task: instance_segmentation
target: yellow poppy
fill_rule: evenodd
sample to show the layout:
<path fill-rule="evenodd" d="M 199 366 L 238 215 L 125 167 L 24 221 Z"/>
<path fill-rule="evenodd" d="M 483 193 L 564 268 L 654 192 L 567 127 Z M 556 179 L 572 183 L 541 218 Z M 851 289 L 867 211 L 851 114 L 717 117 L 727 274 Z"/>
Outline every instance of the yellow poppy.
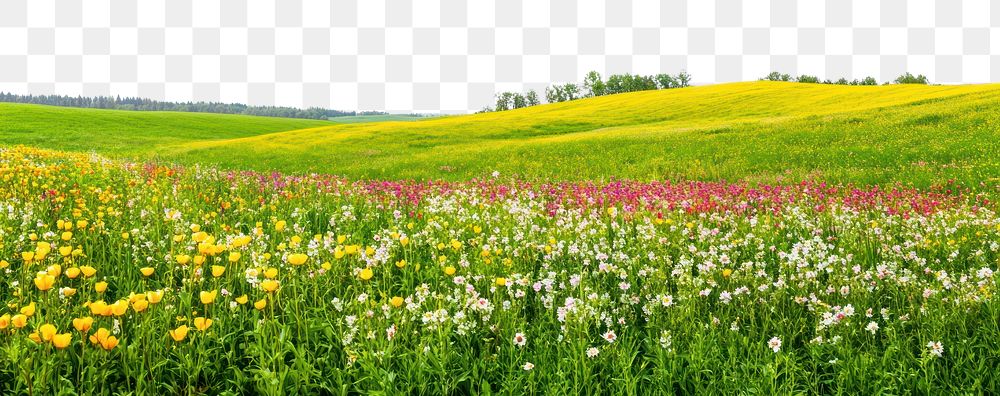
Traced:
<path fill-rule="evenodd" d="M 193 321 L 195 328 L 201 331 L 207 330 L 212 324 L 214 320 L 208 318 L 200 317 L 196 317 Z"/>
<path fill-rule="evenodd" d="M 270 279 L 266 279 L 260 282 L 261 288 L 267 292 L 273 292 L 278 289 L 280 283 L 276 280 Z"/>
<path fill-rule="evenodd" d="M 43 341 L 50 341 L 55 334 L 57 333 L 57 329 L 54 325 L 46 323 L 39 327 L 38 331 Z"/>
<path fill-rule="evenodd" d="M 52 343 L 57 349 L 61 349 L 65 348 L 71 344 L 72 338 L 72 333 L 63 333 L 61 334 L 57 334 L 52 337 Z"/>
<path fill-rule="evenodd" d="M 200 301 L 204 304 L 212 304 L 215 300 L 217 296 L 217 290 L 213 290 L 211 291 L 201 291 L 199 295 Z"/>
<path fill-rule="evenodd" d="M 183 341 L 186 337 L 188 333 L 189 329 L 187 325 L 182 325 L 173 330 L 168 330 L 168 334 L 174 341 L 178 342 Z"/>
<path fill-rule="evenodd" d="M 294 266 L 298 266 L 303 264 L 307 261 L 308 257 L 306 254 L 299 253 L 295 254 L 291 254 L 287 256 L 287 262 Z"/>
<path fill-rule="evenodd" d="M 80 332 L 85 333 L 89 332 L 93 324 L 94 320 L 93 318 L 88 316 L 89 317 L 73 318 L 72 322 L 75 329 Z"/>
<path fill-rule="evenodd" d="M 211 272 L 214 278 L 215 277 L 219 277 L 223 275 L 225 271 L 226 268 L 224 266 L 214 265 L 211 268 Z"/>
<path fill-rule="evenodd" d="M 140 271 L 144 276 L 148 277 L 154 274 L 155 270 L 153 267 L 144 267 L 140 269 Z"/>
<path fill-rule="evenodd" d="M 52 288 L 55 280 L 55 277 L 51 275 L 43 273 L 39 273 L 34 279 L 34 283 L 40 291 L 46 291 Z"/>
<path fill-rule="evenodd" d="M 395 296 L 391 298 L 390 302 L 392 306 L 397 308 L 401 306 L 404 302 L 404 298 L 397 296 Z"/>
<path fill-rule="evenodd" d="M 368 267 L 367 267 L 360 271 L 359 276 L 360 279 L 365 281 L 370 280 L 373 276 L 373 271 Z"/>
<path fill-rule="evenodd" d="M 149 303 L 147 300 L 143 299 L 142 300 L 138 300 L 132 303 L 132 307 L 135 312 L 141 312 L 148 308 Z"/>
<path fill-rule="evenodd" d="M 96 273 L 96 269 L 90 266 L 81 266 L 80 269 L 81 273 L 83 274 L 85 278 L 93 277 Z"/>
<path fill-rule="evenodd" d="M 254 304 L 255 309 L 259 310 L 263 310 L 266 307 L 267 303 L 266 299 L 261 299 L 257 301 Z"/>

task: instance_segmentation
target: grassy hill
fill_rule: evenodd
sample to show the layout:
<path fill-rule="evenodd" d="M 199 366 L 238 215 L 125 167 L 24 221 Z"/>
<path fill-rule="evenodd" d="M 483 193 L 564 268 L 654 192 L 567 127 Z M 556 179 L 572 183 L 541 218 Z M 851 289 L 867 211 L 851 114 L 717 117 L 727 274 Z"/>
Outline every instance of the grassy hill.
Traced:
<path fill-rule="evenodd" d="M 504 112 L 434 118 L 408 122 L 387 122 L 295 127 L 286 119 L 287 125 L 270 125 L 283 132 L 247 128 L 250 119 L 233 120 L 240 133 L 216 120 L 217 133 L 192 133 L 191 121 L 180 120 L 188 114 L 158 114 L 144 125 L 158 125 L 155 137 L 143 130 L 140 148 L 130 141 L 109 147 L 94 147 L 99 152 L 156 157 L 185 163 L 198 162 L 231 167 L 300 172 L 331 172 L 355 178 L 428 178 L 461 179 L 485 175 L 495 170 L 508 174 L 565 179 L 629 177 L 643 179 L 672 178 L 771 181 L 817 177 L 833 181 L 865 183 L 903 182 L 924 185 L 949 179 L 976 182 L 994 180 L 1000 173 L 1000 85 L 933 86 L 911 85 L 871 86 L 844 86 L 773 82 L 748 82 L 607 96 Z M 18 116 L 23 121 L 9 122 L 11 110 L 0 110 L 0 125 L 16 123 L 22 132 L 14 137 L 3 134 L 0 144 L 28 144 L 76 150 L 91 146 L 63 142 L 67 128 L 82 139 L 87 135 L 86 123 L 69 128 L 39 108 L 24 107 Z M 19 125 L 29 120 L 40 126 Z M 130 134 L 122 128 L 118 136 Z"/>
<path fill-rule="evenodd" d="M 414 121 L 427 119 L 434 116 L 430 116 L 407 114 L 382 114 L 378 115 L 368 115 L 350 116 L 330 117 L 330 122 L 341 123 L 362 123 L 375 122 L 398 121 Z"/>
<path fill-rule="evenodd" d="M 198 141 L 239 138 L 274 132 L 329 125 L 331 123 L 318 120 L 296 119 L 201 113 L 126 111 L 76 108 L 10 103 L 0 103 L 0 144 L 22 144 L 40 147 L 76 151 L 92 151 L 114 155 L 142 156 L 150 154 L 151 150 L 162 145 L 189 143 Z"/>

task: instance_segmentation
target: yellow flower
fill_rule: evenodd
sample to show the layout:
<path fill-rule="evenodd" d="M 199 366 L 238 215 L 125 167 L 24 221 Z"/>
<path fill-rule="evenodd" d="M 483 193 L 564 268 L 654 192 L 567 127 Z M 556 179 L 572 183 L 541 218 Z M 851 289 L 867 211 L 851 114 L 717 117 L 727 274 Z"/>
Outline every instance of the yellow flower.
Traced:
<path fill-rule="evenodd" d="M 83 274 L 85 278 L 93 277 L 96 273 L 96 269 L 90 266 L 81 266 L 80 269 L 81 273 Z"/>
<path fill-rule="evenodd" d="M 191 256 L 182 254 L 183 255 L 178 255 L 174 257 L 175 261 L 180 265 L 185 265 L 189 263 L 191 259 Z"/>
<path fill-rule="evenodd" d="M 4 269 L 8 267 L 9 267 L 10 263 L 8 261 L 4 260 L 0 260 L 0 269 Z"/>
<path fill-rule="evenodd" d="M 497 279 L 496 277 L 495 284 L 498 286 L 504 286 L 508 283 L 507 282 L 506 278 L 502 277 L 498 277 Z"/>
<path fill-rule="evenodd" d="M 262 310 L 266 307 L 267 303 L 266 299 L 261 299 L 253 303 L 256 310 Z"/>
<path fill-rule="evenodd" d="M 68 278 L 73 279 L 77 278 L 80 275 L 81 271 L 78 267 L 73 267 L 68 269 L 65 272 L 65 274 Z"/>
<path fill-rule="evenodd" d="M 32 302 L 27 305 L 23 307 L 18 311 L 22 314 L 27 317 L 29 317 L 33 316 L 36 311 L 36 306 L 34 302 Z"/>
<path fill-rule="evenodd" d="M 40 336 L 43 341 L 50 341 L 57 331 L 56 326 L 47 323 L 40 326 L 39 331 Z"/>
<path fill-rule="evenodd" d="M 287 223 L 285 222 L 287 221 L 281 220 L 275 223 L 274 227 L 276 231 L 283 231 L 286 227 Z"/>
<path fill-rule="evenodd" d="M 456 272 L 456 268 L 452 266 L 448 266 L 444 268 L 444 273 L 449 276 L 451 276 L 455 274 Z"/>
<path fill-rule="evenodd" d="M 89 332 L 93 324 L 94 320 L 93 318 L 88 316 L 89 317 L 74 318 L 72 322 L 75 329 L 80 332 L 85 333 Z"/>
<path fill-rule="evenodd" d="M 62 273 L 62 269 L 61 265 L 57 264 L 55 264 L 50 266 L 46 269 L 46 273 L 54 277 L 58 277 Z"/>
<path fill-rule="evenodd" d="M 108 284 L 106 281 L 100 281 L 95 284 L 95 291 L 98 293 L 103 293 L 107 290 Z"/>
<path fill-rule="evenodd" d="M 729 268 L 727 268 L 722 271 L 722 275 L 724 278 L 728 278 L 733 272 L 733 270 Z"/>
<path fill-rule="evenodd" d="M 98 301 L 92 302 L 89 305 L 92 314 L 95 315 L 107 316 L 111 315 L 110 308 L 102 299 Z"/>
<path fill-rule="evenodd" d="M 193 259 L 193 261 L 195 265 L 200 266 L 204 263 L 206 259 L 205 256 L 201 255 L 196 255 Z"/>
<path fill-rule="evenodd" d="M 73 235 L 73 233 L 69 231 L 66 231 L 61 234 L 61 238 L 63 241 L 67 241 L 71 239 Z"/>
<path fill-rule="evenodd" d="M 302 265 L 307 261 L 308 257 L 306 254 L 298 253 L 296 254 L 291 254 L 287 256 L 287 262 L 294 266 Z"/>
<path fill-rule="evenodd" d="M 60 255 L 65 256 L 63 257 L 71 255 L 73 248 L 72 246 L 63 246 L 59 248 L 59 251 Z"/>
<path fill-rule="evenodd" d="M 368 267 L 367 267 L 360 271 L 359 276 L 360 279 L 366 281 L 372 278 L 373 276 L 373 271 Z"/>
<path fill-rule="evenodd" d="M 25 263 L 30 263 L 34 259 L 35 253 L 32 251 L 24 251 L 26 252 L 22 252 L 22 258 Z"/>
<path fill-rule="evenodd" d="M 65 348 L 71 344 L 72 338 L 72 333 L 63 333 L 61 334 L 57 334 L 52 337 L 52 343 L 57 349 L 61 349 Z"/>
<path fill-rule="evenodd" d="M 122 316 L 127 312 L 128 308 L 128 300 L 119 300 L 109 306 L 113 315 L 118 316 Z"/>
<path fill-rule="evenodd" d="M 11 319 L 11 324 L 16 328 L 22 328 L 26 326 L 28 317 L 26 315 L 22 314 L 15 314 Z"/>
<path fill-rule="evenodd" d="M 228 257 L 229 262 L 234 263 L 238 261 L 241 257 L 241 253 L 237 252 L 231 252 Z"/>
<path fill-rule="evenodd" d="M 56 278 L 51 275 L 39 273 L 34 279 L 34 283 L 40 291 L 46 291 L 52 288 L 52 287 Z"/>
<path fill-rule="evenodd" d="M 397 296 L 395 296 L 391 298 L 390 302 L 392 306 L 397 308 L 401 306 L 404 302 L 404 298 Z"/>
<path fill-rule="evenodd" d="M 0 317 L 0 330 L 6 329 L 6 328 L 10 326 L 11 322 L 11 318 L 10 314 L 5 314 L 1 316 Z"/>
<path fill-rule="evenodd" d="M 217 296 L 217 290 L 213 290 L 211 291 L 201 291 L 199 295 L 200 301 L 204 304 L 212 304 L 215 300 Z"/>
<path fill-rule="evenodd" d="M 138 300 L 132 303 L 132 307 L 135 312 L 141 312 L 148 308 L 149 303 L 147 300 L 143 299 L 142 300 Z"/>
<path fill-rule="evenodd" d="M 211 272 L 214 277 L 219 277 L 223 275 L 225 271 L 226 268 L 224 266 L 214 265 L 211 268 Z"/>
<path fill-rule="evenodd" d="M 179 342 L 183 341 L 186 337 L 188 333 L 189 329 L 187 325 L 182 325 L 173 330 L 168 330 L 168 334 L 174 341 Z"/>
<path fill-rule="evenodd" d="M 212 324 L 214 320 L 202 317 L 196 317 L 193 321 L 196 328 L 201 331 L 206 331 Z"/>
<path fill-rule="evenodd" d="M 321 268 L 324 270 L 328 271 L 331 270 L 332 266 L 331 263 L 327 262 L 325 262 L 321 264 Z"/>
<path fill-rule="evenodd" d="M 276 280 L 270 279 L 266 279 L 260 282 L 261 288 L 267 292 L 273 292 L 278 289 L 280 283 Z"/>
<path fill-rule="evenodd" d="M 269 279 L 273 279 L 278 275 L 278 271 L 277 269 L 272 267 L 273 268 L 267 268 L 264 272 L 265 277 Z"/>
<path fill-rule="evenodd" d="M 400 260 L 395 263 L 395 264 L 397 267 L 398 268 L 403 268 L 405 267 L 407 263 L 406 260 Z"/>
<path fill-rule="evenodd" d="M 154 274 L 155 270 L 154 268 L 150 267 L 144 267 L 140 269 L 140 271 L 144 276 L 148 277 Z"/>
<path fill-rule="evenodd" d="M 146 298 L 151 304 L 155 304 L 159 303 L 162 299 L 164 294 L 162 290 L 157 290 L 159 291 L 151 291 L 146 293 Z"/>
<path fill-rule="evenodd" d="M 66 287 L 60 288 L 61 295 L 68 297 L 72 296 L 76 294 L 77 290 L 76 288 Z"/>
<path fill-rule="evenodd" d="M 40 337 L 38 332 L 37 331 L 30 334 L 28 335 L 29 339 L 36 343 L 41 344 L 42 342 L 41 337 Z"/>
<path fill-rule="evenodd" d="M 119 340 L 115 336 L 111 335 L 109 330 L 105 328 L 99 328 L 94 335 L 89 336 L 91 343 L 99 345 L 102 349 L 106 350 L 110 350 L 119 344 Z"/>
<path fill-rule="evenodd" d="M 236 298 L 235 300 L 238 304 L 242 305 L 246 304 L 249 300 L 247 295 L 245 294 Z"/>

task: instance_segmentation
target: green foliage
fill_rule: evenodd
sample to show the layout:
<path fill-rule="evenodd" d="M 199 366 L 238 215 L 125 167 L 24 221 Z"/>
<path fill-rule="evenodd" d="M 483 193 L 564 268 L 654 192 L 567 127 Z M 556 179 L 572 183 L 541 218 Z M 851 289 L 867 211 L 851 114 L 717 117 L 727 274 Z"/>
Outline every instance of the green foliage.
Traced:
<path fill-rule="evenodd" d="M 922 75 L 915 76 L 908 72 L 898 77 L 894 81 L 894 83 L 899 84 L 929 84 L 927 77 L 921 74 Z"/>
<path fill-rule="evenodd" d="M 287 107 L 269 106 L 250 106 L 242 104 L 211 102 L 186 102 L 182 103 L 158 101 L 144 98 L 132 97 L 76 97 L 53 95 L 17 95 L 9 93 L 0 92 L 0 102 L 39 104 L 69 107 L 122 110 L 195 112 L 250 115 L 274 117 L 318 119 L 322 120 L 332 117 L 359 115 L 353 111 L 348 112 L 318 108 L 299 109 Z"/>
<path fill-rule="evenodd" d="M 0 105 L 0 145 L 25 144 L 48 148 L 102 153 L 118 157 L 172 161 L 184 164 L 209 163 L 229 168 L 341 174 L 353 178 L 465 180 L 498 171 L 507 174 L 574 180 L 619 178 L 777 181 L 822 176 L 825 180 L 866 184 L 903 182 L 926 186 L 950 179 L 975 184 L 998 177 L 1000 166 L 994 153 L 1000 152 L 1000 132 L 992 127 L 1000 116 L 997 86 L 929 86 L 904 84 L 864 88 L 836 85 L 754 82 L 630 93 L 577 100 L 496 113 L 431 118 L 419 122 L 346 124 L 296 131 L 287 130 L 331 125 L 320 122 L 194 114 L 121 112 L 67 109 L 25 105 Z M 941 114 L 934 123 L 914 125 L 910 122 L 928 114 Z M 726 133 L 708 133 L 726 127 Z"/>

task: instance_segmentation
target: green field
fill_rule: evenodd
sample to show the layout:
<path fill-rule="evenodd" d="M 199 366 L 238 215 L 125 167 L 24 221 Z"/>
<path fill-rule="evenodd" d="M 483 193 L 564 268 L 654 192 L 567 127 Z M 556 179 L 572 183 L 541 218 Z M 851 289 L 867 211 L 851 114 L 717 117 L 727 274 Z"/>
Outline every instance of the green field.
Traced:
<path fill-rule="evenodd" d="M 324 122 L 200 114 L 148 113 L 68 109 L 23 105 L 0 105 L 0 144 L 22 144 L 64 150 L 91 150 L 105 154 L 263 170 L 334 173 L 353 178 L 405 178 L 462 180 L 499 171 L 503 174 L 564 179 L 677 179 L 774 181 L 819 178 L 833 182 L 879 183 L 903 182 L 924 185 L 948 179 L 977 183 L 1000 175 L 1000 133 L 996 127 L 1000 109 L 1000 85 L 930 86 L 920 85 L 848 86 L 771 82 L 750 82 L 614 95 L 502 112 L 427 119 L 409 122 L 376 122 L 332 125 Z"/>
<path fill-rule="evenodd" d="M 337 123 L 351 124 L 356 123 L 383 122 L 392 121 L 415 121 L 428 119 L 432 116 L 427 116 L 408 114 L 387 114 L 385 115 L 368 115 L 352 116 L 330 117 L 330 121 Z"/>

